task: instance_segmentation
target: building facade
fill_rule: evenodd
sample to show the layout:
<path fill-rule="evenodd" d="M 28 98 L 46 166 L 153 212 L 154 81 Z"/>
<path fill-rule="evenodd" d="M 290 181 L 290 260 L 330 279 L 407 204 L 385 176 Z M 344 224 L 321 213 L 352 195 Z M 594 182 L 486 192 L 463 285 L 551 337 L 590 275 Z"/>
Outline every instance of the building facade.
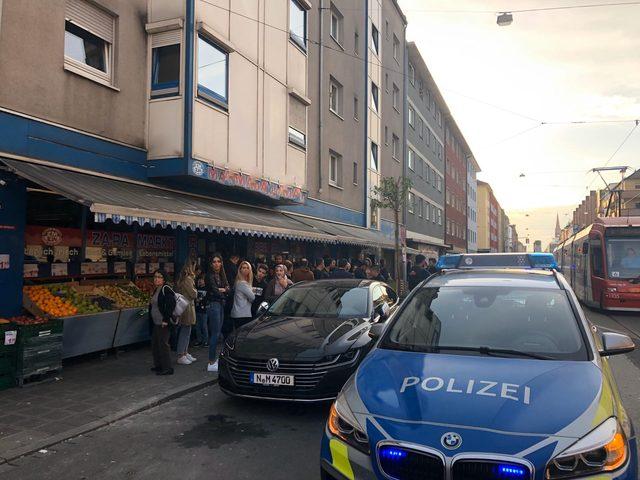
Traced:
<path fill-rule="evenodd" d="M 454 253 L 465 252 L 467 248 L 467 158 L 471 152 L 452 116 L 448 114 L 445 123 L 445 217 L 446 221 L 445 234 L 445 241 Z"/>
<path fill-rule="evenodd" d="M 477 198 L 477 189 L 478 185 L 477 180 L 477 173 L 481 170 L 477 162 L 473 156 L 469 156 L 467 164 L 467 252 L 477 252 L 478 246 L 478 241 Z"/>
<path fill-rule="evenodd" d="M 437 257 L 444 249 L 444 176 L 445 168 L 443 138 L 442 113 L 445 103 L 415 43 L 407 43 L 407 69 L 408 75 L 407 96 L 406 163 L 406 176 L 412 181 L 412 189 L 408 200 L 405 214 L 408 246 L 430 257 Z M 395 143 L 400 140 L 394 136 L 391 141 Z"/>
<path fill-rule="evenodd" d="M 495 253 L 499 251 L 499 231 L 500 207 L 494 195 L 491 187 L 488 183 L 478 180 L 477 210 L 478 212 L 478 252 L 483 253 Z"/>

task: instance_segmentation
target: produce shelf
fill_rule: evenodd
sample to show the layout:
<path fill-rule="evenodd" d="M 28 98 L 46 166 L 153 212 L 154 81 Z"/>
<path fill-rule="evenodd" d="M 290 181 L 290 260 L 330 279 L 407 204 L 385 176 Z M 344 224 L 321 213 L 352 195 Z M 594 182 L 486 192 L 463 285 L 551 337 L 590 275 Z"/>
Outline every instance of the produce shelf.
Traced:
<path fill-rule="evenodd" d="M 112 347 L 120 310 L 116 310 L 92 314 L 67 317 L 64 319 L 63 342 L 63 358 L 68 358 L 105 350 L 112 348 Z"/>
<path fill-rule="evenodd" d="M 113 345 L 115 347 L 119 347 L 136 343 L 144 342 L 150 340 L 149 320 L 146 308 L 131 308 L 121 310 Z"/>

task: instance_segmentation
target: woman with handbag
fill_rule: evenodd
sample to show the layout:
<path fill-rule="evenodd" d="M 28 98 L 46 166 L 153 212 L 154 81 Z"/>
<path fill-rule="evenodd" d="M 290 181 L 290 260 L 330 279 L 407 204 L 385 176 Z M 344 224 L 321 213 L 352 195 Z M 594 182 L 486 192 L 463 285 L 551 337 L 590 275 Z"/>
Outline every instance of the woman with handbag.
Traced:
<path fill-rule="evenodd" d="M 197 360 L 197 359 L 189 354 L 188 350 L 192 327 L 196 322 L 195 301 L 197 297 L 197 291 L 195 285 L 195 265 L 191 260 L 187 260 L 181 271 L 176 284 L 176 292 L 184 296 L 189 301 L 188 305 L 183 313 L 179 318 L 179 330 L 178 334 L 177 351 L 179 356 L 177 363 L 181 365 L 189 365 Z"/>
<path fill-rule="evenodd" d="M 251 264 L 247 261 L 242 261 L 239 266 L 237 276 L 235 281 L 233 306 L 230 314 L 233 324 L 233 331 L 252 320 L 252 314 L 251 310 L 252 304 L 255 299 L 255 295 L 253 286 L 253 273 Z"/>
<path fill-rule="evenodd" d="M 217 349 L 217 345 L 221 330 L 224 318 L 224 305 L 230 289 L 224 269 L 221 255 L 214 255 L 211 260 L 208 273 L 205 277 L 208 327 L 209 327 L 209 361 L 207 371 L 214 372 L 218 372 Z"/>
<path fill-rule="evenodd" d="M 153 278 L 154 286 L 156 287 L 149 306 L 149 313 L 150 319 L 153 324 L 152 337 L 152 342 L 153 364 L 152 371 L 155 371 L 157 375 L 170 375 L 174 373 L 171 360 L 169 342 L 169 338 L 170 334 L 169 330 L 176 304 L 176 295 L 169 285 L 167 285 L 167 276 L 165 272 L 161 270 L 155 270 Z"/>

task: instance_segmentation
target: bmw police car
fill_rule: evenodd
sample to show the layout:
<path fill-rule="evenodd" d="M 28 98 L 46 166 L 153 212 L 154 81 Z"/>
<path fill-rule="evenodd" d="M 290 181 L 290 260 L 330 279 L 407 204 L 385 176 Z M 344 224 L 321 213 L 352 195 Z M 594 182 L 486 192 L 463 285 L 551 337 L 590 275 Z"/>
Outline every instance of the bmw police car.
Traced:
<path fill-rule="evenodd" d="M 544 254 L 467 254 L 442 257 L 439 271 L 416 288 L 386 325 L 373 325 L 370 334 L 379 340 L 332 405 L 321 448 L 322 479 L 483 480 L 637 479 L 636 436 L 619 394 L 606 357 L 633 350 L 633 342 L 626 336 L 610 332 L 601 332 L 589 323 L 568 283 L 554 268 L 553 258 Z"/>

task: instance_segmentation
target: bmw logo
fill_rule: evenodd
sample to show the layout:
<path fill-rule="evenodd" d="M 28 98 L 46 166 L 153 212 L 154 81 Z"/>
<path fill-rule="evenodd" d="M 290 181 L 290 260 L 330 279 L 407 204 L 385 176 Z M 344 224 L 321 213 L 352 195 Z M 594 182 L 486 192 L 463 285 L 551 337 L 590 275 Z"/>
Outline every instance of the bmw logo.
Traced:
<path fill-rule="evenodd" d="M 441 438 L 441 443 L 443 447 L 449 450 L 454 450 L 460 447 L 462 443 L 462 439 L 460 435 L 454 432 L 449 432 L 444 434 Z"/>
<path fill-rule="evenodd" d="M 272 358 L 267 361 L 267 362 L 266 366 L 268 371 L 273 372 L 277 371 L 279 367 L 279 360 L 276 358 Z"/>
<path fill-rule="evenodd" d="M 204 166 L 202 162 L 196 161 L 194 161 L 192 165 L 192 170 L 194 174 L 198 176 L 202 176 L 204 173 Z"/>

